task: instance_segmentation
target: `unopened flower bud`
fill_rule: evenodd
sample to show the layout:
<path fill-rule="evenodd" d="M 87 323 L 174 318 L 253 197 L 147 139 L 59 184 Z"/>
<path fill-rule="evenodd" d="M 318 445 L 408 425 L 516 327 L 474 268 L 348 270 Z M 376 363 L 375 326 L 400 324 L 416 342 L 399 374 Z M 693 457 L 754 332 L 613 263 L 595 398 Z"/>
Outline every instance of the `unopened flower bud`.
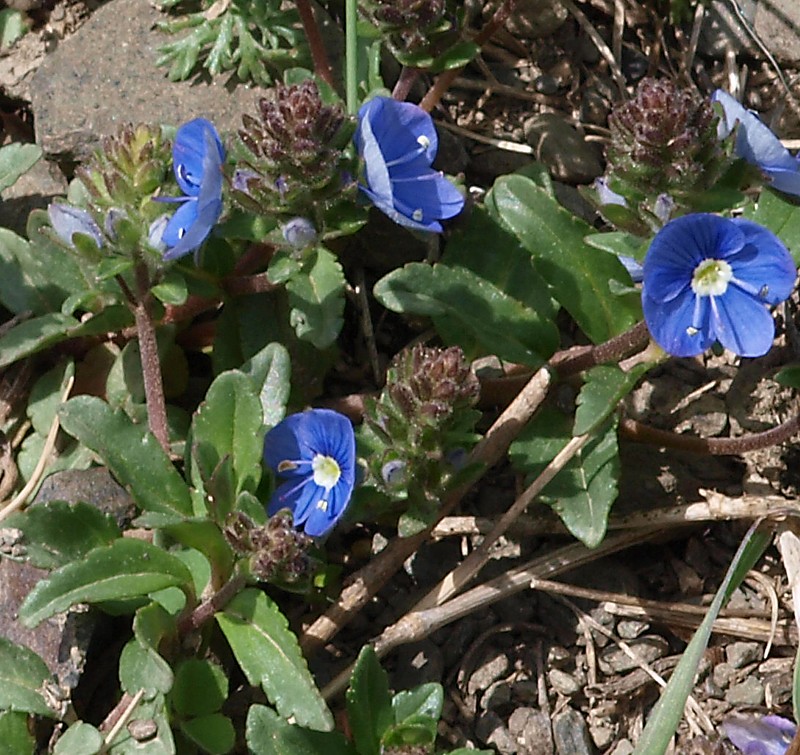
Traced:
<path fill-rule="evenodd" d="M 283 226 L 282 233 L 283 237 L 289 245 L 296 249 L 303 249 L 312 245 L 317 241 L 318 235 L 316 229 L 311 221 L 303 217 L 295 217 L 290 220 Z"/>

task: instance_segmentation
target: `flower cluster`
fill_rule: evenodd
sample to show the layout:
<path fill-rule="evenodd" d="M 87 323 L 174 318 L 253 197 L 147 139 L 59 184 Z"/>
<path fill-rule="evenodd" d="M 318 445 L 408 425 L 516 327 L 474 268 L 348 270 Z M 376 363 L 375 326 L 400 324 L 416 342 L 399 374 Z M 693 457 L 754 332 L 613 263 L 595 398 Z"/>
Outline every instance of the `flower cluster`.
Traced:
<path fill-rule="evenodd" d="M 645 257 L 642 302 L 646 322 L 655 340 L 669 353 L 676 356 L 690 356 L 699 354 L 717 342 L 740 356 L 751 357 L 763 355 L 771 347 L 774 336 L 774 321 L 766 306 L 779 304 L 791 295 L 796 277 L 796 267 L 787 249 L 772 232 L 753 222 L 743 219 L 729 219 L 705 213 L 695 213 L 672 220 L 655 236 Z"/>
<path fill-rule="evenodd" d="M 430 168 L 438 150 L 438 139 L 431 116 L 416 105 L 377 96 L 362 106 L 359 112 L 355 141 L 358 151 L 364 162 L 364 182 L 359 188 L 380 210 L 397 223 L 411 229 L 439 232 L 443 230 L 440 221 L 458 215 L 464 207 L 464 197 L 441 173 Z"/>
<path fill-rule="evenodd" d="M 331 530 L 342 516 L 349 502 L 355 482 L 355 438 L 352 426 L 348 419 L 335 411 L 324 409 L 312 409 L 286 418 L 268 432 L 264 442 L 264 457 L 267 465 L 283 480 L 277 488 L 268 506 L 268 515 L 273 516 L 283 509 L 288 509 L 293 513 L 295 527 L 314 537 L 324 535 Z"/>
<path fill-rule="evenodd" d="M 769 180 L 772 187 L 784 193 L 800 196 L 800 159 L 790 154 L 777 137 L 759 118 L 756 114 L 745 108 L 729 94 L 722 90 L 716 90 L 712 96 L 712 102 L 718 103 L 722 108 L 724 117 L 719 121 L 718 130 L 720 138 L 726 138 L 736 127 L 735 153 L 749 163 L 758 167 Z"/>
<path fill-rule="evenodd" d="M 218 220 L 222 210 L 222 168 L 225 158 L 225 151 L 218 134 L 212 123 L 202 118 L 197 118 L 178 128 L 173 146 L 173 168 L 176 180 L 184 196 L 180 197 L 157 197 L 158 201 L 182 203 L 165 225 L 160 240 L 166 247 L 165 260 L 176 259 L 198 249 L 208 236 Z"/>

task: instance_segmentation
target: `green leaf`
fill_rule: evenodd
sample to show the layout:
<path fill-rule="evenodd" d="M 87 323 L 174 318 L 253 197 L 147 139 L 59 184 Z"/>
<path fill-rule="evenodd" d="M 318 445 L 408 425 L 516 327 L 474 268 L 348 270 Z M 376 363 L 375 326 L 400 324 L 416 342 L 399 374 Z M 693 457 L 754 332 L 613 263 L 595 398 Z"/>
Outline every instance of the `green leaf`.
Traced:
<path fill-rule="evenodd" d="M 426 717 L 413 717 L 399 724 L 394 725 L 385 733 L 382 743 L 382 752 L 395 748 L 418 747 L 428 748 L 434 744 L 436 737 L 436 721 Z"/>
<path fill-rule="evenodd" d="M 538 500 L 552 507 L 569 531 L 589 548 L 597 546 L 604 537 L 610 508 L 616 498 L 619 461 L 615 420 L 610 422 L 575 455 L 545 488 Z M 570 417 L 554 409 L 544 409 L 538 413 L 512 445 L 509 454 L 513 465 L 526 472 L 531 482 L 563 448 L 572 437 Z"/>
<path fill-rule="evenodd" d="M 454 45 L 436 58 L 432 63 L 430 72 L 437 73 L 446 70 L 465 67 L 480 51 L 480 47 L 474 42 L 466 40 Z"/>
<path fill-rule="evenodd" d="M 40 434 L 46 436 L 50 429 L 62 402 L 62 396 L 70 379 L 74 377 L 75 371 L 74 362 L 67 360 L 61 362 L 38 378 L 32 388 L 28 399 L 27 414 L 35 431 Z"/>
<path fill-rule="evenodd" d="M 30 169 L 40 158 L 42 154 L 41 148 L 35 144 L 25 144 L 16 142 L 6 145 L 0 149 L 0 191 L 7 189 L 15 183 L 17 179 Z M 7 23 L 10 18 L 7 11 L 1 11 L 0 16 L 0 47 L 4 46 L 6 34 L 8 27 Z M 9 11 L 15 13 L 19 16 L 19 12 Z"/>
<path fill-rule="evenodd" d="M 151 292 L 157 299 L 165 304 L 180 306 L 186 301 L 188 294 L 187 284 L 183 275 L 179 272 L 175 270 L 170 270 L 162 281 L 151 288 Z"/>
<path fill-rule="evenodd" d="M 168 663 L 152 647 L 141 643 L 135 636 L 123 648 L 119 661 L 119 679 L 122 690 L 133 696 L 143 689 L 145 700 L 151 700 L 158 694 L 167 694 L 173 686 L 173 673 Z"/>
<path fill-rule="evenodd" d="M 248 712 L 245 735 L 248 748 L 253 755 L 356 755 L 356 751 L 338 731 L 323 732 L 306 729 L 288 723 L 279 717 L 273 710 L 261 705 L 252 705 Z"/>
<path fill-rule="evenodd" d="M 593 233 L 585 237 L 584 241 L 591 247 L 615 255 L 623 255 L 632 257 L 638 261 L 643 261 L 649 246 L 649 241 L 630 233 L 619 231 L 612 232 Z"/>
<path fill-rule="evenodd" d="M 176 557 L 145 541 L 122 538 L 107 546 L 94 549 L 82 560 L 62 567 L 37 584 L 29 594 L 20 608 L 20 620 L 27 626 L 35 626 L 43 620 L 80 602 L 93 603 L 134 598 L 171 586 L 191 591 L 191 575 L 185 565 Z"/>
<path fill-rule="evenodd" d="M 498 178 L 486 201 L 487 205 L 532 254 L 536 269 L 550 285 L 552 294 L 569 313 L 592 341 L 596 344 L 624 331 L 641 319 L 641 306 L 637 296 L 621 297 L 612 294 L 609 288 L 609 279 L 628 280 L 628 275 L 621 263 L 612 255 L 599 255 L 586 245 L 584 238 L 592 232 L 592 228 L 562 207 L 548 191 L 529 179 L 518 175 L 509 175 Z"/>
<path fill-rule="evenodd" d="M 765 188 L 760 193 L 757 205 L 754 210 L 746 213 L 745 217 L 766 227 L 778 236 L 791 253 L 796 265 L 800 265 L 800 206 L 778 192 Z"/>
<path fill-rule="evenodd" d="M 239 371 L 229 371 L 218 376 L 209 388 L 206 398 L 195 413 L 191 431 L 192 457 L 204 482 L 210 479 L 225 458 L 230 459 L 233 476 L 234 495 L 244 490 L 254 491 L 260 479 L 264 429 L 260 401 L 250 378 Z M 221 521 L 234 505 L 231 499 L 228 506 L 216 514 Z"/>
<path fill-rule="evenodd" d="M 708 643 L 714 622 L 735 589 L 739 586 L 749 570 L 754 566 L 772 540 L 773 531 L 769 528 L 760 528 L 757 522 L 747 532 L 700 626 L 686 648 L 666 687 L 652 710 L 633 755 L 662 755 L 671 743 L 675 732 L 682 717 L 686 701 L 694 685 L 697 670 Z"/>
<path fill-rule="evenodd" d="M 649 368 L 651 364 L 640 364 L 628 372 L 623 371 L 615 365 L 599 365 L 587 371 L 585 375 L 585 382 L 578 397 L 574 428 L 572 434 L 576 436 L 594 432 L 615 410 L 620 400 L 631 391 L 639 379 Z"/>
<path fill-rule="evenodd" d="M 291 388 L 291 361 L 288 351 L 281 343 L 269 343 L 240 367 L 240 371 L 250 378 L 260 399 L 265 430 L 273 427 L 284 418 Z"/>
<path fill-rule="evenodd" d="M 219 713 L 213 713 L 203 716 L 180 722 L 180 729 L 187 737 L 200 747 L 202 752 L 212 755 L 224 755 L 234 749 L 236 738 L 236 732 L 229 718 Z"/>
<path fill-rule="evenodd" d="M 59 739 L 53 751 L 55 755 L 95 755 L 101 751 L 104 742 L 104 738 L 97 728 L 85 722 L 79 721 L 69 727 Z"/>
<path fill-rule="evenodd" d="M 426 717 L 431 719 L 436 723 L 441 717 L 444 699 L 443 688 L 441 684 L 431 682 L 420 685 L 412 690 L 402 691 L 396 694 L 391 701 L 395 722 L 400 723 L 415 717 Z"/>
<path fill-rule="evenodd" d="M 15 644 L 5 637 L 0 636 L 0 710 L 19 711 L 49 717 L 56 717 L 56 712 L 48 706 L 41 693 L 44 684 L 52 679 L 52 675 L 44 662 L 35 652 L 24 646 Z"/>
<path fill-rule="evenodd" d="M 0 755 L 34 755 L 35 749 L 35 741 L 28 729 L 28 714 L 11 710 L 0 713 Z"/>
<path fill-rule="evenodd" d="M 290 315 L 290 322 L 299 338 L 310 342 L 319 349 L 324 349 L 331 345 L 339 335 L 343 322 L 345 279 L 342 268 L 335 256 L 324 247 L 317 247 L 301 271 L 292 277 L 285 285 L 289 295 Z"/>
<path fill-rule="evenodd" d="M 141 702 L 135 709 L 128 726 L 124 727 L 115 738 L 109 750 L 109 755 L 175 755 L 176 751 L 175 744 L 172 734 L 164 696 L 159 694 L 151 700 Z M 138 740 L 131 734 L 144 726 L 148 732 L 147 736 Z M 154 725 L 156 731 L 150 734 Z"/>
<path fill-rule="evenodd" d="M 80 396 L 70 400 L 61 408 L 60 416 L 63 429 L 96 453 L 106 464 L 119 482 L 129 489 L 138 506 L 145 510 L 188 516 L 192 515 L 192 505 L 188 487 L 152 434 L 143 426 L 133 424 L 122 410 L 115 411 L 99 398 Z"/>
<path fill-rule="evenodd" d="M 233 553 L 219 526 L 208 518 L 198 518 L 184 519 L 180 521 L 159 521 L 160 514 L 144 515 L 136 520 L 137 526 L 145 526 L 162 529 L 165 533 L 183 545 L 194 550 L 186 553 L 202 554 L 205 558 L 207 564 L 211 561 L 222 576 L 229 574 L 233 563 Z M 202 592 L 202 588 L 196 591 Z"/>
<path fill-rule="evenodd" d="M 346 696 L 348 719 L 354 743 L 359 755 L 373 755 L 381 751 L 381 740 L 384 734 L 394 722 L 393 703 L 388 684 L 388 676 L 381 666 L 374 650 L 371 645 L 364 645 L 361 650 L 352 673 Z"/>
<path fill-rule="evenodd" d="M 222 668 L 209 660 L 195 659 L 187 659 L 178 666 L 175 673 L 175 681 L 170 698 L 173 708 L 180 716 L 189 717 L 203 716 L 214 713 L 220 710 L 228 695 L 228 681 Z"/>
<path fill-rule="evenodd" d="M 246 589 L 234 598 L 216 618 L 229 643 L 238 662 L 251 685 L 260 685 L 270 700 L 284 717 L 293 716 L 299 724 L 321 731 L 330 731 L 333 727 L 333 718 L 310 673 L 295 636 L 289 629 L 287 621 L 274 602 L 260 590 Z"/>
<path fill-rule="evenodd" d="M 477 340 L 485 353 L 494 354 L 503 359 L 535 366 L 541 365 L 553 352 L 557 344 L 557 332 L 553 323 L 504 293 L 490 283 L 464 268 L 449 267 L 442 263 L 432 266 L 422 263 L 411 263 L 386 275 L 374 287 L 375 297 L 386 307 L 394 312 L 440 317 L 445 315 L 450 322 L 458 323 L 458 327 L 450 330 L 449 343 L 455 333 L 468 334 Z"/>
<path fill-rule="evenodd" d="M 800 388 L 800 365 L 790 365 L 777 372 L 774 377 L 775 381 L 781 385 L 797 389 Z"/>
<path fill-rule="evenodd" d="M 80 561 L 94 548 L 107 545 L 120 537 L 120 531 L 113 517 L 100 511 L 97 507 L 83 502 L 72 504 L 62 501 L 53 501 L 32 506 L 23 512 L 11 515 L 3 526 L 20 529 L 24 535 L 20 543 L 24 548 L 25 560 L 32 565 L 44 569 L 54 569 L 73 561 Z"/>

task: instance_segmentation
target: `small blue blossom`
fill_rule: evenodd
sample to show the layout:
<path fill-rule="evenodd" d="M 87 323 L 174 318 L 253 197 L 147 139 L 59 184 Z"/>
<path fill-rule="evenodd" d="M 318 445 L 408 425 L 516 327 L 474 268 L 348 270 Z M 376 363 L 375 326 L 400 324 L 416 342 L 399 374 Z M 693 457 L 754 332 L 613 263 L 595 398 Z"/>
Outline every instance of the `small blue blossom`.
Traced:
<path fill-rule="evenodd" d="M 264 444 L 265 463 L 284 481 L 277 487 L 268 507 L 270 517 L 286 507 L 292 511 L 295 528 L 302 528 L 310 536 L 322 536 L 332 529 L 343 514 L 349 502 L 355 482 L 355 438 L 351 423 L 344 415 L 328 409 L 314 409 L 291 415 L 267 432 Z"/>
<path fill-rule="evenodd" d="M 218 220 L 222 210 L 222 166 L 225 159 L 225 151 L 215 127 L 207 119 L 197 118 L 181 126 L 177 131 L 173 146 L 173 169 L 178 184 L 185 197 L 158 197 L 159 201 L 182 203 L 163 231 L 161 241 L 166 245 L 165 260 L 176 259 L 197 249 L 205 240 Z"/>
<path fill-rule="evenodd" d="M 60 203 L 51 203 L 47 210 L 51 226 L 60 239 L 70 246 L 74 246 L 72 239 L 74 233 L 79 233 L 92 239 L 99 248 L 104 246 L 105 238 L 100 228 L 89 212 L 83 209 Z"/>
<path fill-rule="evenodd" d="M 754 112 L 746 109 L 733 97 L 723 90 L 715 90 L 711 99 L 722 106 L 724 115 L 718 126 L 718 135 L 722 138 L 728 137 L 738 122 L 735 146 L 736 155 L 758 167 L 770 181 L 771 187 L 785 193 L 800 196 L 800 161 L 785 148 L 775 134 L 760 119 Z"/>
<path fill-rule="evenodd" d="M 729 740 L 745 755 L 784 755 L 792 741 L 797 728 L 793 722 L 776 715 L 771 715 L 760 718 L 748 718 L 741 716 L 731 716 L 722 723 L 722 729 Z"/>
<path fill-rule="evenodd" d="M 309 219 L 302 217 L 296 217 L 289 220 L 282 228 L 282 234 L 285 241 L 292 247 L 299 250 L 306 248 L 316 243 L 318 236 L 315 226 Z"/>
<path fill-rule="evenodd" d="M 663 349 L 674 356 L 692 356 L 703 352 L 716 341 L 740 356 L 753 357 L 762 355 L 768 351 L 774 339 L 774 321 L 766 306 L 778 304 L 788 298 L 794 288 L 796 269 L 793 260 L 783 244 L 772 232 L 753 222 L 742 219 L 728 219 L 710 214 L 696 213 L 673 219 L 654 238 L 645 258 L 642 300 L 645 319 L 652 336 Z"/>
<path fill-rule="evenodd" d="M 418 106 L 385 97 L 377 97 L 362 105 L 358 115 L 358 127 L 354 138 L 359 154 L 365 163 L 365 183 L 358 187 L 378 208 L 395 222 L 411 229 L 438 232 L 443 230 L 440 221 L 458 215 L 464 207 L 464 197 L 442 173 L 430 168 L 438 150 L 438 139 L 431 116 Z"/>

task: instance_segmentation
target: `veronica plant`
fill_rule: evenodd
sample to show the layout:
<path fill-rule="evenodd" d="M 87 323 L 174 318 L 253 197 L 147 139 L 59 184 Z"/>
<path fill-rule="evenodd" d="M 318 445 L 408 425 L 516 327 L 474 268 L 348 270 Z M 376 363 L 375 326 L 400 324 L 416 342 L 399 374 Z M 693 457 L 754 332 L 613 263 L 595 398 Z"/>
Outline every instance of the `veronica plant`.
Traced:
<path fill-rule="evenodd" d="M 784 244 L 769 230 L 749 220 L 724 218 L 709 214 L 699 213 L 677 218 L 666 225 L 653 239 L 645 259 L 642 303 L 646 322 L 655 340 L 669 353 L 676 356 L 691 356 L 703 352 L 717 341 L 738 355 L 751 357 L 763 355 L 771 347 L 774 336 L 774 321 L 766 305 L 775 305 L 787 299 L 793 290 L 796 277 L 796 267 Z"/>
<path fill-rule="evenodd" d="M 363 105 L 359 111 L 355 143 L 364 163 L 364 182 L 358 187 L 383 213 L 402 226 L 416 230 L 439 232 L 443 229 L 440 221 L 459 215 L 464 205 L 464 198 L 442 173 L 430 168 L 438 150 L 438 138 L 431 116 L 416 105 L 384 97 L 376 97 Z"/>
<path fill-rule="evenodd" d="M 729 740 L 745 755 L 785 755 L 795 735 L 797 727 L 795 723 L 779 716 L 771 715 L 758 718 L 746 718 L 742 716 L 730 716 L 722 723 L 722 729 Z"/>

